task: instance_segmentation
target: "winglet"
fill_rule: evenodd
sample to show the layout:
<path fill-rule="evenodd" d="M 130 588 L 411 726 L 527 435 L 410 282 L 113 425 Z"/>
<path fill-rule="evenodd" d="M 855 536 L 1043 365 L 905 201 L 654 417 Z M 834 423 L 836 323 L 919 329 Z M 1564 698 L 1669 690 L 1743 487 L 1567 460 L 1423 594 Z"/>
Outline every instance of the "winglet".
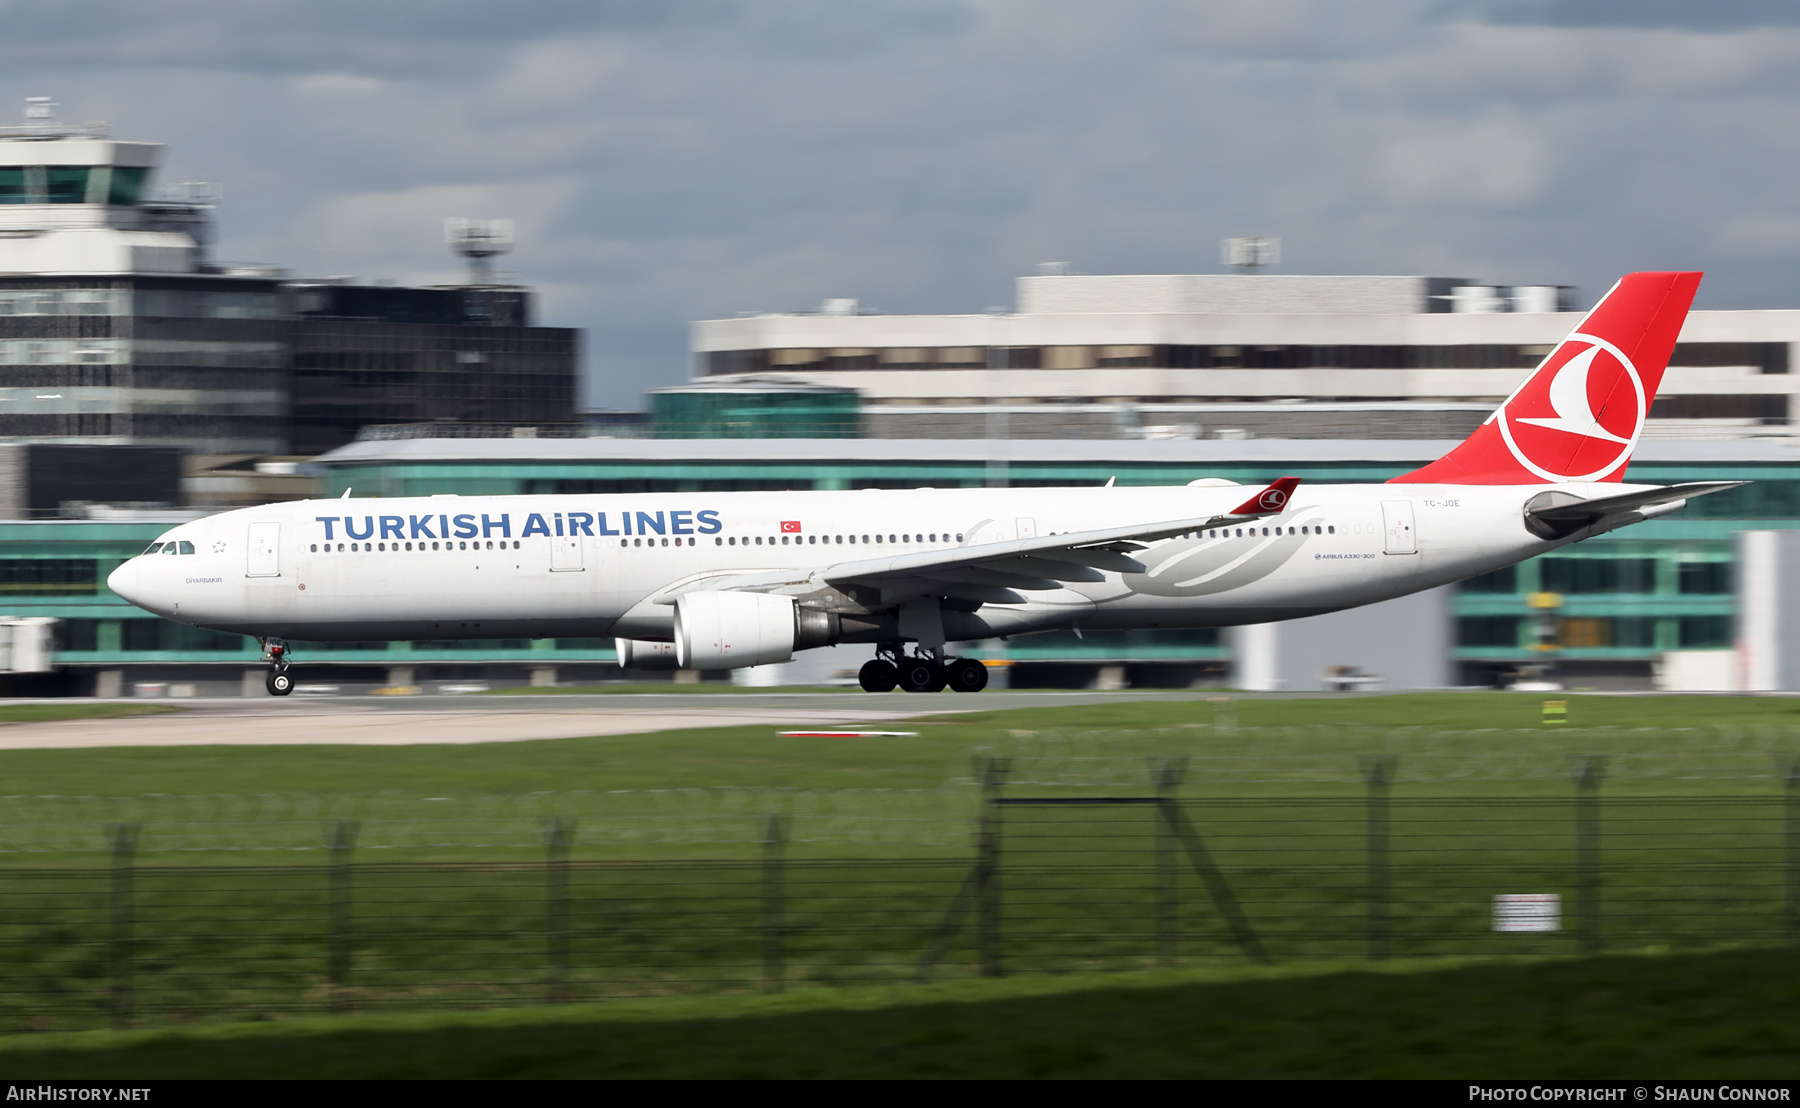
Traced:
<path fill-rule="evenodd" d="M 1266 515 L 1278 513 L 1285 508 L 1294 490 L 1302 479 L 1296 476 L 1283 476 L 1230 512 L 1234 516 Z"/>

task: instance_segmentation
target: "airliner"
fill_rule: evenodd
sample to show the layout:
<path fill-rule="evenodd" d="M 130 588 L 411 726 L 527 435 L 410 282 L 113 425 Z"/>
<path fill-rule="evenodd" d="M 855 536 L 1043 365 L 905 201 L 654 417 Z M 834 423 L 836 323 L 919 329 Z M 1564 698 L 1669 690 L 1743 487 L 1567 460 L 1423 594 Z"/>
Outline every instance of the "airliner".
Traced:
<path fill-rule="evenodd" d="M 623 668 L 721 670 L 783 662 L 799 651 L 848 642 L 873 648 L 859 678 L 867 691 L 981 691 L 989 674 L 979 659 L 952 654 L 954 644 L 1062 629 L 1201 628 L 1281 621 L 1364 605 L 1473 577 L 1684 506 L 1687 500 L 1743 482 L 1637 485 L 1622 480 L 1702 274 L 1655 271 L 1624 276 L 1467 441 L 1420 469 L 1380 484 L 1307 484 L 1288 476 L 1258 490 L 1203 476 L 1182 486 L 471 496 L 310 500 L 231 511 L 176 526 L 109 576 L 112 591 L 149 612 L 190 626 L 253 636 L 264 646 L 269 693 L 284 696 L 293 688 L 289 642 L 614 636 Z"/>

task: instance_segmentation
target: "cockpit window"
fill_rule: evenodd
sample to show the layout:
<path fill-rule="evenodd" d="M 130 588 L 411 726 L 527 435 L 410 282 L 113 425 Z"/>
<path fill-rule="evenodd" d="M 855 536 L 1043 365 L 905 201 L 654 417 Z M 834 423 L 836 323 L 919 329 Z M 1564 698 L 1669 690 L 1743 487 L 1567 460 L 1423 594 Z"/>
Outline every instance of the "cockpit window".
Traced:
<path fill-rule="evenodd" d="M 150 555 L 158 553 L 161 549 L 163 544 L 159 542 L 149 545 L 143 553 L 145 555 Z"/>
<path fill-rule="evenodd" d="M 179 542 L 179 553 L 183 555 L 190 555 L 195 553 L 195 547 L 191 541 L 183 540 Z"/>
<path fill-rule="evenodd" d="M 169 542 L 164 544 L 162 553 L 166 555 L 174 555 L 178 553 L 176 542 Z"/>

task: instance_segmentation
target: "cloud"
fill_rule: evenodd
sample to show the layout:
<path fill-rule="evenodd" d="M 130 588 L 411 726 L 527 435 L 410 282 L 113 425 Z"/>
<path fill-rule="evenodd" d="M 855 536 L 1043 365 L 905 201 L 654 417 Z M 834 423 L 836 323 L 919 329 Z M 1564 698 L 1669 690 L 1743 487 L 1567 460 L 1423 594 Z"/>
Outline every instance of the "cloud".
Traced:
<path fill-rule="evenodd" d="M 1724 220 L 1717 233 L 1717 251 L 1721 257 L 1735 259 L 1800 258 L 1800 215 L 1766 213 L 1731 217 Z"/>
<path fill-rule="evenodd" d="M 1437 206 L 1517 208 L 1539 198 L 1546 180 L 1546 152 L 1539 138 L 1515 120 L 1495 120 L 1472 124 L 1459 121 L 1442 126 L 1430 134 L 1411 134 L 1394 139 L 1385 153 L 1384 177 L 1392 194 L 1404 201 Z"/>
<path fill-rule="evenodd" d="M 1577 284 L 1595 294 L 1631 267 L 1709 267 L 1703 304 L 1790 307 L 1800 255 L 1782 246 L 1800 143 L 1790 127 L 1800 90 L 1800 31 L 1775 8 L 1708 20 L 1642 17 L 1589 4 L 1580 20 L 1526 4 L 1183 0 L 712 0 L 525 4 L 244 0 L 0 0 L 0 108 L 27 95 L 56 95 L 70 118 L 109 118 L 120 136 L 169 142 L 165 178 L 225 181 L 220 254 L 320 275 L 346 273 L 438 280 L 459 268 L 440 240 L 445 215 L 513 216 L 520 243 L 502 264 L 541 289 L 542 319 L 587 329 L 594 402 L 632 406 L 642 389 L 683 380 L 688 321 L 749 310 L 791 310 L 843 295 L 893 311 L 974 311 L 1011 301 L 1012 279 L 1042 260 L 1065 260 L 1086 272 L 1214 271 L 1220 236 L 1282 235 L 1288 271 L 1434 273 L 1496 282 Z"/>
<path fill-rule="evenodd" d="M 0 0 L 0 63 L 29 68 L 81 65 L 199 68 L 270 75 L 336 69 L 390 76 L 467 76 L 503 63 L 507 47 L 561 35 L 601 33 L 650 34 L 714 22 L 737 8 L 735 0 L 688 0 L 672 5 L 649 0 L 537 0 L 523 4 L 498 4 L 476 0 L 422 0 L 371 4 L 360 0 L 75 0 Z"/>
<path fill-rule="evenodd" d="M 1800 25 L 1800 10 L 1786 0 L 1707 0 L 1703 4 L 1684 0 L 1451 0 L 1437 8 L 1438 16 L 1470 16 L 1497 23 L 1513 23 L 1565 27 L 1603 27 L 1668 28 L 1695 31 L 1733 31 L 1767 26 Z"/>

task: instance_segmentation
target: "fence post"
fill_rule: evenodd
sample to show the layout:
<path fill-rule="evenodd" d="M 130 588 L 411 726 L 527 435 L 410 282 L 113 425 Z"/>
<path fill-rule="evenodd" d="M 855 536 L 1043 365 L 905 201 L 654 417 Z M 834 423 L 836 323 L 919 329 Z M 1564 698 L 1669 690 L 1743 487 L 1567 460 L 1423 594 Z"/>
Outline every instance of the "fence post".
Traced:
<path fill-rule="evenodd" d="M 569 998 L 570 946 L 569 889 L 569 852 L 575 826 L 574 818 L 558 816 L 553 818 L 547 834 L 546 908 L 547 1002 L 553 1004 L 566 1002 Z"/>
<path fill-rule="evenodd" d="M 785 821 L 777 814 L 766 817 L 763 845 L 762 874 L 763 990 L 769 993 L 784 992 L 785 976 L 785 896 L 784 847 L 786 839 Z"/>
<path fill-rule="evenodd" d="M 1597 953 L 1601 948 L 1601 882 L 1599 804 L 1599 791 L 1607 759 L 1601 755 L 1585 755 L 1573 759 L 1572 770 L 1577 786 L 1577 914 L 1580 948 L 1583 953 Z"/>
<path fill-rule="evenodd" d="M 133 887 L 133 862 L 140 829 L 138 824 L 120 823 L 108 827 L 111 853 L 110 912 L 110 998 L 112 1027 L 116 1029 L 128 1029 L 133 1019 L 134 892 Z"/>
<path fill-rule="evenodd" d="M 997 977 L 1002 975 L 1000 862 L 1001 836 L 1000 793 L 1010 762 L 1006 757 L 986 756 L 980 761 L 981 810 L 977 839 L 977 866 L 978 912 L 977 935 L 978 956 L 981 976 Z"/>
<path fill-rule="evenodd" d="M 357 821 L 339 820 L 332 823 L 329 838 L 328 892 L 329 899 L 328 976 L 331 1011 L 340 1013 L 349 1011 L 352 1005 L 350 991 L 352 971 L 352 886 L 351 857 L 358 829 Z"/>
<path fill-rule="evenodd" d="M 1157 797 L 1155 836 L 1155 933 L 1158 963 L 1166 967 L 1173 967 L 1179 959 L 1178 938 L 1179 920 L 1177 846 L 1177 791 L 1185 774 L 1188 760 L 1184 757 L 1164 757 L 1157 761 L 1154 772 Z"/>
<path fill-rule="evenodd" d="M 1389 792 L 1395 769 L 1396 758 L 1380 754 L 1367 760 L 1364 767 L 1368 790 L 1366 805 L 1367 875 L 1367 933 L 1368 955 L 1371 961 L 1383 961 L 1389 957 L 1391 930 L 1390 912 L 1391 896 L 1389 850 Z"/>
<path fill-rule="evenodd" d="M 1785 784 L 1784 864 L 1785 874 L 1785 918 L 1787 939 L 1791 942 L 1800 942 L 1800 757 L 1790 756 L 1782 759 L 1780 767 Z"/>

